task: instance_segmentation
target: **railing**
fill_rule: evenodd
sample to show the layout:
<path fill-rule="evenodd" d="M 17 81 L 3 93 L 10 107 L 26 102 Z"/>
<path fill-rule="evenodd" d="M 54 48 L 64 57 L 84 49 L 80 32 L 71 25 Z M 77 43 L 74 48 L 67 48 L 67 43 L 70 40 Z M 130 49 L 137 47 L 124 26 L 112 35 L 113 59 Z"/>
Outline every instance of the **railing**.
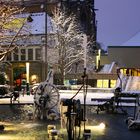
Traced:
<path fill-rule="evenodd" d="M 115 106 L 130 106 L 128 107 L 134 106 L 132 107 L 136 106 L 136 103 L 138 99 L 139 101 L 139 97 L 138 94 L 132 93 L 134 94 L 128 93 L 121 93 L 118 98 L 118 103 L 115 101 L 110 97 L 111 98 L 104 98 L 106 97 L 102 98 L 104 97 L 100 98 L 97 97 L 91 98 L 92 104 L 96 106 L 105 104 L 106 103 L 112 100 L 113 101 Z"/>

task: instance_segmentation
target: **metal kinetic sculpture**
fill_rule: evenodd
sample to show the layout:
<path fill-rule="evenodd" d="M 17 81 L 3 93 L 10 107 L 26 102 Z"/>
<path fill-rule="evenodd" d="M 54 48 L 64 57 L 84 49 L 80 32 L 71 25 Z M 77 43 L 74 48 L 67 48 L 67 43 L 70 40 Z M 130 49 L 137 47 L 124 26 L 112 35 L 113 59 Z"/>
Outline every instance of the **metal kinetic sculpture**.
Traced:
<path fill-rule="evenodd" d="M 35 108 L 34 115 L 35 119 L 37 116 L 37 118 L 42 119 L 47 118 L 49 114 L 47 113 L 52 109 L 56 110 L 54 108 L 58 105 L 59 99 L 59 94 L 58 90 L 50 81 L 52 73 L 51 71 L 48 75 L 48 76 L 47 80 L 41 83 L 40 84 L 37 88 L 35 92 L 34 99 L 34 104 Z"/>

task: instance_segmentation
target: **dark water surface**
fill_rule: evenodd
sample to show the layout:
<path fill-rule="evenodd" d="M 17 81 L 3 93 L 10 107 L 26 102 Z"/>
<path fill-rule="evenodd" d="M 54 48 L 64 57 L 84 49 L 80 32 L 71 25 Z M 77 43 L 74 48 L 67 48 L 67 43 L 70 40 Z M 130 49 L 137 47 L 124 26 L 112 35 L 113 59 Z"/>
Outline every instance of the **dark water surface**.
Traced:
<path fill-rule="evenodd" d="M 64 140 L 67 140 L 67 134 L 66 129 L 61 129 L 60 122 L 61 121 L 56 121 L 56 122 L 44 120 L 44 121 L 33 120 L 29 120 L 28 116 L 28 112 L 29 110 L 33 110 L 33 106 L 28 105 L 22 106 L 17 106 L 13 105 L 11 108 L 9 105 L 0 105 L 0 124 L 2 124 L 5 126 L 5 130 L 2 132 L 0 132 L 0 140 L 47 140 L 47 126 L 51 124 L 55 124 L 57 129 L 61 131 L 59 132 L 64 135 Z M 127 109 L 129 114 L 128 116 L 123 114 L 108 114 L 105 112 L 101 112 L 97 115 L 94 108 L 88 107 L 87 110 L 87 116 L 86 129 L 91 129 L 92 135 L 92 140 L 140 140 L 140 131 L 131 131 L 127 129 L 127 126 L 125 122 L 126 119 L 130 114 L 133 115 L 133 112 L 131 108 Z M 103 122 L 106 126 L 104 130 L 98 125 Z"/>

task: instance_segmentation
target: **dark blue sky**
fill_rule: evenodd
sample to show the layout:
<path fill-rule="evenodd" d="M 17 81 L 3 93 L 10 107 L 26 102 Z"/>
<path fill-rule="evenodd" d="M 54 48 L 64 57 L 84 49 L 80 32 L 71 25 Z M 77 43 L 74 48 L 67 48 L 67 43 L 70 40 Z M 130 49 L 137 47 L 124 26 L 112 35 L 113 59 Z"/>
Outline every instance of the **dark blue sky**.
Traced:
<path fill-rule="evenodd" d="M 140 0 L 95 0 L 95 9 L 98 9 L 98 11 L 96 11 L 97 27 L 97 41 L 98 41 L 104 45 L 104 47 L 106 47 L 110 45 L 121 45 L 132 37 L 137 33 L 140 32 Z"/>

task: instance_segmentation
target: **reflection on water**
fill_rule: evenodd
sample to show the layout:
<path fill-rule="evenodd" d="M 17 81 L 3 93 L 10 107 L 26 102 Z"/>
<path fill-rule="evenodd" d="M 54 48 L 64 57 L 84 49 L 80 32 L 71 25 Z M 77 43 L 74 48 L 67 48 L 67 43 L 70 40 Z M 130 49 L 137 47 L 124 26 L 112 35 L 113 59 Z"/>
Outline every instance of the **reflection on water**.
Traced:
<path fill-rule="evenodd" d="M 1 125 L 2 123 L 5 127 L 4 131 L 2 133 L 1 131 L 0 140 L 20 140 L 24 139 L 29 140 L 46 140 L 47 138 L 47 124 L 45 123 L 39 122 L 41 123 L 35 122 L 30 122 L 18 123 L 14 122 L 10 123 L 4 122 L 0 122 Z"/>
<path fill-rule="evenodd" d="M 4 131 L 0 132 L 0 140 L 48 140 L 47 127 L 48 125 L 52 124 L 56 125 L 56 129 L 59 130 L 60 133 L 62 137 L 58 140 L 67 140 L 67 132 L 65 128 L 61 129 L 60 121 L 58 119 L 56 122 L 44 120 L 45 121 L 29 120 L 27 113 L 28 115 L 28 111 L 33 110 L 33 106 L 29 106 L 25 105 L 27 106 L 11 106 L 13 107 L 5 106 L 0 106 L 0 124 L 4 125 L 5 127 Z M 94 137 L 99 136 L 99 135 L 102 136 L 104 135 L 105 130 L 98 126 L 100 122 L 92 118 L 88 118 L 87 124 L 86 125 L 86 129 L 91 129 L 91 132 Z M 81 128 L 81 138 L 83 133 L 83 125 Z"/>
<path fill-rule="evenodd" d="M 0 105 L 0 125 L 4 125 L 5 126 L 5 130 L 4 131 L 0 131 L 0 140 L 49 140 L 48 138 L 47 131 L 47 127 L 51 124 L 56 125 L 56 129 L 59 130 L 62 137 L 57 140 L 67 140 L 67 132 L 65 128 L 61 129 L 60 121 L 58 120 L 54 122 L 45 120 L 44 121 L 30 120 L 29 119 L 27 115 L 29 110 L 33 109 L 32 108 L 31 106 L 12 106 L 14 107 L 4 106 Z M 96 108 L 94 107 L 90 107 L 90 106 L 86 108 L 88 109 L 87 110 L 86 129 L 90 129 L 91 131 L 92 139 L 90 140 L 122 140 L 126 139 L 133 140 L 131 139 L 139 140 L 139 131 L 137 131 L 133 132 L 128 130 L 125 121 L 127 117 L 126 115 L 124 115 L 120 112 L 114 114 L 106 114 L 106 112 L 101 112 L 98 114 L 96 114 Z M 123 109 L 127 109 L 128 116 L 133 116 L 134 108 L 132 108 L 128 107 Z M 81 127 L 81 138 L 83 134 L 83 127 Z M 104 125 L 99 123 L 103 122 L 107 125 L 104 129 Z"/>
<path fill-rule="evenodd" d="M 0 122 L 1 125 L 2 123 L 5 127 L 5 128 L 3 132 L 0 132 L 0 140 L 31 140 L 47 140 L 48 138 L 47 131 L 47 127 L 48 123 L 44 122 L 24 122 L 20 123 L 12 122 L 11 123 L 7 122 Z M 86 129 L 91 129 L 91 133 L 97 136 L 98 135 L 104 135 L 104 128 L 101 128 L 99 125 L 93 126 L 90 124 L 90 126 L 88 125 L 86 125 Z M 57 124 L 56 127 L 60 132 L 60 134 L 63 134 L 63 138 L 65 140 L 67 139 L 67 134 L 66 129 L 61 129 L 59 124 Z M 83 131 L 83 127 L 82 125 L 81 131 Z M 62 139 L 62 137 L 61 136 L 60 140 Z"/>

